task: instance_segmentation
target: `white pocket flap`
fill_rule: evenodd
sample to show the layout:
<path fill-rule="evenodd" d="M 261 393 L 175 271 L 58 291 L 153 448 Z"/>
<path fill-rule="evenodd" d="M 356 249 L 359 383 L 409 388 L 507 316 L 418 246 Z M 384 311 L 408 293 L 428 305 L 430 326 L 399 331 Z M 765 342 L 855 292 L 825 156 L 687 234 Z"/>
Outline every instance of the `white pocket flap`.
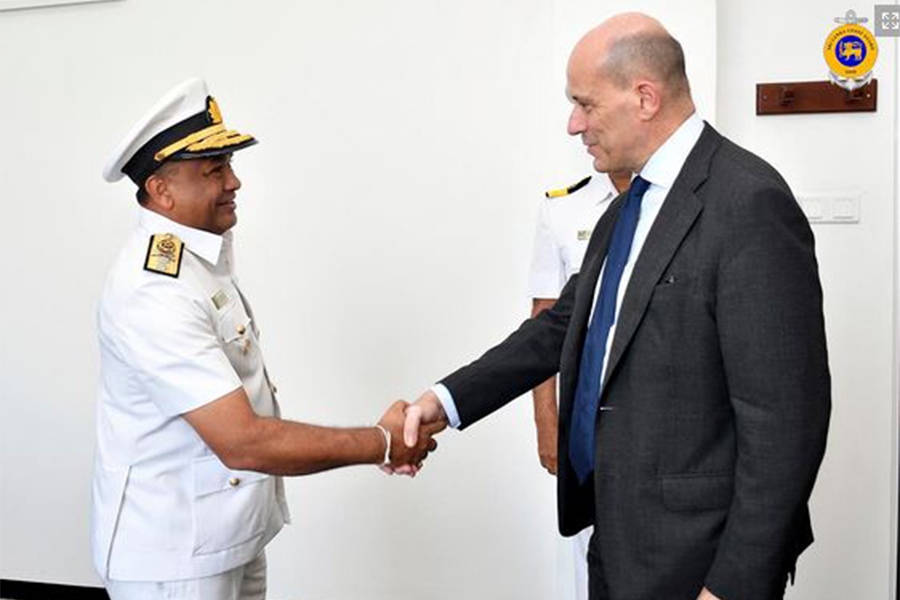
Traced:
<path fill-rule="evenodd" d="M 193 460 L 194 471 L 194 493 L 196 498 L 228 489 L 238 489 L 244 486 L 253 484 L 269 477 L 267 474 L 253 471 L 231 470 L 220 461 L 217 456 L 214 455 Z"/>

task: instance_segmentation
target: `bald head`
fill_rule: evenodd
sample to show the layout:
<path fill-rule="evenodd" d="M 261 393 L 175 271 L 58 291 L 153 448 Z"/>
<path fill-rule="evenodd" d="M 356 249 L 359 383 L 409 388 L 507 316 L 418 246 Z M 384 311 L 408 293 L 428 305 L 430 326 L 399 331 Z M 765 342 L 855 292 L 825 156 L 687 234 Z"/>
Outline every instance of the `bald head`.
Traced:
<path fill-rule="evenodd" d="M 611 18 L 586 34 L 574 48 L 567 69 L 567 94 L 573 105 L 567 129 L 569 134 L 580 136 L 590 155 L 594 157 L 594 168 L 601 172 L 631 171 L 638 173 L 649 158 L 694 111 L 684 65 L 684 57 L 680 45 L 658 21 L 640 13 L 627 13 Z"/>
<path fill-rule="evenodd" d="M 644 79 L 656 82 L 662 92 L 672 100 L 686 100 L 690 98 L 690 90 L 685 68 L 685 62 L 682 47 L 656 19 L 640 13 L 625 13 L 611 18 L 587 33 L 578 43 L 573 52 L 573 58 L 577 55 L 595 65 L 600 74 L 621 89 L 631 85 L 635 80 Z"/>

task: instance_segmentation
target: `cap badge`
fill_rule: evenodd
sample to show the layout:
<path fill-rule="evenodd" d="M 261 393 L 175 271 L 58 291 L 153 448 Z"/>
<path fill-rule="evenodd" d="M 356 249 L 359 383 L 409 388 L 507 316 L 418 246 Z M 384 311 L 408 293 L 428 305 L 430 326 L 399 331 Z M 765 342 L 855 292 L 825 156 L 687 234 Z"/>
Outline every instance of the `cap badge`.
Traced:
<path fill-rule="evenodd" d="M 212 124 L 220 124 L 224 121 L 217 103 L 213 97 L 209 96 L 207 99 L 207 108 L 209 119 Z"/>

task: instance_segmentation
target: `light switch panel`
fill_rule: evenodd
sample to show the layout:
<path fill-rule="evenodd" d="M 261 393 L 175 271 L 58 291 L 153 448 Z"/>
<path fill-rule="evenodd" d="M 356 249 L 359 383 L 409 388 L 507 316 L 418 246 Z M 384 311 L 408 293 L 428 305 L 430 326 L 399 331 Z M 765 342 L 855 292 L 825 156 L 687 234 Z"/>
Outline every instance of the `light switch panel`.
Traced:
<path fill-rule="evenodd" d="M 854 224 L 860 222 L 860 209 L 861 197 L 859 192 L 838 192 L 834 193 L 817 193 L 801 194 L 797 196 L 798 202 L 809 221 L 814 224 L 823 223 L 835 223 Z"/>

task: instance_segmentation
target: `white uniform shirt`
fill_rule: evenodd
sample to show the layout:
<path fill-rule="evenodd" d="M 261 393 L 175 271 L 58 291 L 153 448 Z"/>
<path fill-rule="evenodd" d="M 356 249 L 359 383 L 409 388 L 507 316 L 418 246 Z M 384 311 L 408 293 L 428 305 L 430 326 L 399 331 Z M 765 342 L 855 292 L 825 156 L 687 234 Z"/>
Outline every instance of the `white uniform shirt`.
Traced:
<path fill-rule="evenodd" d="M 556 299 L 571 276 L 579 271 L 593 228 L 618 193 L 609 177 L 604 174 L 594 174 L 590 182 L 580 189 L 563 197 L 543 199 L 539 206 L 528 289 L 530 298 L 545 299 Z"/>
<path fill-rule="evenodd" d="M 243 387 L 255 412 L 266 417 L 280 414 L 265 368 L 252 311 L 240 292 L 233 274 L 231 233 L 220 236 L 180 225 L 141 208 L 140 223 L 110 270 L 98 310 L 101 374 L 97 416 L 97 450 L 93 490 L 92 527 L 93 558 L 102 579 L 164 581 L 206 577 L 250 562 L 289 520 L 281 479 L 260 473 L 228 470 L 181 415 Z M 152 234 L 173 233 L 185 244 L 178 278 L 143 270 Z"/>

